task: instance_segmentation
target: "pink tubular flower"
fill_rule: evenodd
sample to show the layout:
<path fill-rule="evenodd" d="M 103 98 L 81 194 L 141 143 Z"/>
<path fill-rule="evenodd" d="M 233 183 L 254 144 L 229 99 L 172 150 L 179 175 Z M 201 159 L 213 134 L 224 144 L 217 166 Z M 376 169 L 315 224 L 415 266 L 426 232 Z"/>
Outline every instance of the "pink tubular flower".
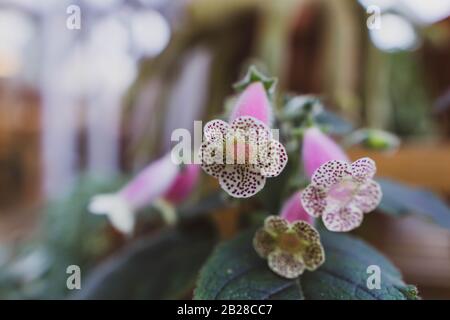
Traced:
<path fill-rule="evenodd" d="M 95 214 L 106 214 L 114 227 L 123 233 L 131 233 L 134 227 L 136 211 L 150 205 L 160 198 L 164 198 L 173 203 L 177 203 L 183 200 L 191 191 L 197 180 L 197 176 L 195 167 L 188 166 L 180 170 L 179 166 L 173 162 L 170 154 L 169 154 L 153 162 L 141 172 L 126 185 L 116 193 L 108 194 L 102 194 L 94 196 L 89 205 L 89 211 Z"/>
<path fill-rule="evenodd" d="M 349 161 L 349 159 L 342 148 L 334 142 L 331 138 L 326 135 L 317 127 L 310 127 L 305 131 L 304 136 L 302 150 L 302 155 L 304 167 L 307 176 L 311 177 L 316 169 L 328 161 L 333 160 L 338 160 Z"/>
<path fill-rule="evenodd" d="M 289 199 L 285 201 L 281 210 L 280 216 L 285 219 L 290 223 L 297 221 L 304 221 L 312 225 L 313 220 L 312 216 L 307 213 L 303 207 L 300 199 L 301 191 L 294 193 Z"/>
<path fill-rule="evenodd" d="M 338 160 L 329 161 L 319 167 L 314 173 L 311 179 L 311 184 L 301 193 L 301 201 L 307 213 L 315 217 L 321 216 L 325 226 L 331 231 L 344 232 L 349 231 L 359 226 L 362 222 L 363 218 L 363 214 L 373 211 L 381 201 L 382 193 L 379 184 L 372 179 L 376 172 L 376 166 L 374 161 L 369 158 L 362 158 L 350 164 L 346 161 Z"/>
<path fill-rule="evenodd" d="M 272 109 L 263 84 L 260 82 L 254 82 L 249 85 L 240 96 L 237 101 L 235 106 L 230 116 L 229 122 L 232 122 L 236 119 L 243 116 L 251 116 L 259 120 L 268 126 L 271 124 L 273 115 L 272 114 Z"/>
<path fill-rule="evenodd" d="M 268 125 L 270 110 L 270 104 L 261 83 L 256 83 L 247 87 L 240 97 L 232 115 L 230 124 L 220 120 L 214 120 L 207 123 L 204 128 L 204 140 L 201 146 L 199 154 L 203 170 L 207 173 L 218 179 L 221 186 L 229 195 L 239 198 L 247 198 L 257 193 L 264 187 L 266 178 L 278 176 L 284 168 L 287 162 L 287 154 L 283 145 L 272 137 L 272 133 Z"/>
<path fill-rule="evenodd" d="M 171 186 L 168 191 L 164 196 L 164 199 L 174 204 L 177 204 L 183 201 L 192 191 L 198 180 L 200 172 L 200 166 L 196 164 L 188 164 L 182 169 Z"/>

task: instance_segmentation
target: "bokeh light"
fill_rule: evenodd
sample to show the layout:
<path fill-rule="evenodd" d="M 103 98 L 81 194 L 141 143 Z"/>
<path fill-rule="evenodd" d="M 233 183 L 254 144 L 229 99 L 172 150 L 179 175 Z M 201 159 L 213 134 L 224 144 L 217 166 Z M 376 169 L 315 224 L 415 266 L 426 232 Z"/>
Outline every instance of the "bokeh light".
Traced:
<path fill-rule="evenodd" d="M 417 47 L 419 40 L 412 24 L 402 17 L 396 14 L 383 14 L 381 17 L 381 27 L 378 29 L 370 29 L 370 37 L 375 46 L 381 50 L 390 52 L 402 50 L 411 50 Z"/>

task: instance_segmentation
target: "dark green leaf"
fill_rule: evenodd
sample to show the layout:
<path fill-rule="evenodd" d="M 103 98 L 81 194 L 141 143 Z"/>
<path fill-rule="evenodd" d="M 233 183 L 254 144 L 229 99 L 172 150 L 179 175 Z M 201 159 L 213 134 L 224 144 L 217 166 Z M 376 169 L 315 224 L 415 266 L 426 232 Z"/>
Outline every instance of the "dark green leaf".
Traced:
<path fill-rule="evenodd" d="M 185 298 L 188 292 L 194 285 L 199 269 L 211 252 L 214 242 L 213 232 L 208 228 L 192 227 L 188 230 L 175 229 L 149 238 L 145 238 L 125 248 L 120 252 L 96 268 L 90 275 L 86 283 L 82 283 L 82 290 L 73 298 L 80 299 L 176 299 Z"/>
<path fill-rule="evenodd" d="M 416 214 L 422 217 L 429 219 L 438 224 L 446 228 L 450 229 L 450 209 L 443 200 L 428 190 L 410 187 L 401 183 L 386 179 L 378 179 L 383 192 L 383 197 L 379 207 L 380 210 L 390 215 L 399 216 L 407 214 Z"/>
<path fill-rule="evenodd" d="M 309 95 L 300 95 L 298 96 L 286 97 L 286 102 L 279 115 L 280 120 L 292 123 L 292 127 L 303 130 L 304 128 L 314 124 L 319 126 L 328 133 L 335 135 L 342 135 L 349 134 L 353 129 L 352 124 L 337 114 L 331 111 L 325 109 L 323 104 L 319 96 Z"/>
<path fill-rule="evenodd" d="M 180 219 L 187 220 L 204 216 L 209 214 L 213 211 L 223 207 L 227 205 L 227 199 L 223 192 L 213 192 L 201 199 L 197 202 L 195 204 L 189 203 L 180 207 L 178 210 L 178 212 Z"/>
<path fill-rule="evenodd" d="M 326 255 L 326 261 L 319 269 L 314 272 L 305 272 L 301 279 L 302 284 L 306 299 L 360 299 L 395 300 L 412 299 L 417 298 L 417 291 L 415 287 L 407 285 L 402 281 L 402 277 L 399 271 L 382 255 L 373 248 L 362 241 L 352 236 L 341 233 L 335 233 L 327 231 L 322 231 L 321 236 Z M 367 268 L 372 265 L 379 266 L 381 273 L 381 288 L 369 290 L 366 283 L 370 274 L 367 273 Z"/>
<path fill-rule="evenodd" d="M 325 232 L 321 235 L 326 255 L 326 263 L 314 272 L 306 271 L 299 281 L 285 279 L 274 274 L 267 266 L 266 261 L 258 257 L 252 247 L 252 239 L 254 232 L 250 231 L 243 234 L 232 240 L 219 245 L 202 270 L 197 285 L 194 295 L 196 299 L 403 299 L 416 298 L 417 294 L 415 287 L 406 285 L 401 279 L 399 271 L 385 258 L 372 248 L 360 240 L 344 234 Z M 367 267 L 371 265 L 378 265 L 381 270 L 381 289 L 368 289 L 366 283 L 368 276 Z"/>
<path fill-rule="evenodd" d="M 7 264 L 0 268 L 0 285 L 3 289 L 5 280 L 9 288 L 0 292 L 0 299 L 60 299 L 65 297 L 69 292 L 66 285 L 67 275 L 65 271 L 68 265 L 76 264 L 86 273 L 99 258 L 106 255 L 115 247 L 105 230 L 108 221 L 104 216 L 94 215 L 87 211 L 88 204 L 92 196 L 99 193 L 106 193 L 116 191 L 127 178 L 121 177 L 106 181 L 99 181 L 86 176 L 81 176 L 71 194 L 64 198 L 48 203 L 43 209 L 43 219 L 41 227 L 29 241 L 19 243 L 12 248 L 15 254 L 11 256 Z"/>
<path fill-rule="evenodd" d="M 234 88 L 239 91 L 242 91 L 253 82 L 261 82 L 263 85 L 266 91 L 270 97 L 274 94 L 277 82 L 277 78 L 271 77 L 265 75 L 256 68 L 257 67 L 253 65 L 249 67 L 249 68 L 246 74 L 243 79 L 233 85 Z"/>
<path fill-rule="evenodd" d="M 232 240 L 220 244 L 209 259 L 201 272 L 194 295 L 194 299 L 302 299 L 303 296 L 298 282 L 282 278 L 276 275 L 268 269 L 266 262 L 258 257 L 252 247 L 252 242 L 253 232 L 247 232 Z"/>

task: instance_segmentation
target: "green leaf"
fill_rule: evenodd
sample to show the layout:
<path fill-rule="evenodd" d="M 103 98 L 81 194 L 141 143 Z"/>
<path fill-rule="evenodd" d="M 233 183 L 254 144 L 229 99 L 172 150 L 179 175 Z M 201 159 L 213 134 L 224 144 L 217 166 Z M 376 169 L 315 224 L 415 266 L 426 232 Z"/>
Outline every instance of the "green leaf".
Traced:
<path fill-rule="evenodd" d="M 282 121 L 291 123 L 293 132 L 297 131 L 300 135 L 304 130 L 306 128 L 312 125 L 317 125 L 324 131 L 330 134 L 337 135 L 345 135 L 350 133 L 353 129 L 352 124 L 337 114 L 325 109 L 323 104 L 319 96 L 309 95 L 299 95 L 295 96 L 286 96 L 284 106 L 278 115 L 279 119 Z"/>
<path fill-rule="evenodd" d="M 401 279 L 401 274 L 390 262 L 375 250 L 360 240 L 344 234 L 327 232 L 322 233 L 322 242 L 324 246 L 326 255 L 326 262 L 315 272 L 306 271 L 304 275 L 298 279 L 293 280 L 285 279 L 273 273 L 267 266 L 266 261 L 258 257 L 252 246 L 253 230 L 244 233 L 232 240 L 219 245 L 202 269 L 194 295 L 195 299 L 409 299 L 417 298 L 417 291 L 415 287 L 406 285 Z M 370 275 L 366 272 L 369 265 L 378 265 L 381 270 L 381 289 L 368 289 L 366 283 L 367 279 Z"/>
<path fill-rule="evenodd" d="M 73 298 L 78 299 L 178 299 L 188 297 L 189 290 L 193 288 L 198 271 L 212 250 L 214 242 L 212 228 L 208 223 L 207 228 L 201 227 L 192 227 L 184 229 L 175 229 L 147 238 L 142 239 L 126 248 L 97 267 L 90 275 L 86 283 L 82 283 L 82 289 Z"/>
<path fill-rule="evenodd" d="M 234 88 L 239 91 L 242 91 L 253 82 L 261 82 L 263 85 L 269 97 L 273 96 L 277 82 L 277 78 L 271 77 L 265 75 L 256 68 L 257 67 L 253 65 L 249 67 L 249 68 L 246 74 L 243 79 L 233 85 Z"/>
<path fill-rule="evenodd" d="M 410 187 L 401 183 L 386 179 L 377 179 L 383 191 L 383 197 L 379 207 L 382 212 L 395 216 L 399 216 L 407 214 L 414 214 L 430 220 L 450 230 L 450 209 L 443 200 L 428 190 Z"/>
<path fill-rule="evenodd" d="M 200 218 L 198 217 L 209 215 L 213 211 L 224 207 L 228 204 L 227 202 L 227 198 L 224 193 L 219 191 L 217 192 L 214 191 L 208 195 L 194 203 L 195 204 L 189 203 L 183 205 L 177 209 L 180 219 L 187 221 L 194 218 Z"/>
<path fill-rule="evenodd" d="M 303 299 L 303 295 L 298 282 L 282 278 L 278 276 L 269 270 L 265 261 L 257 256 L 252 246 L 252 239 L 254 232 L 245 232 L 232 240 L 221 244 L 218 246 L 201 271 L 200 275 L 194 295 L 194 299 L 247 299 L 251 300 L 272 299 Z"/>
<path fill-rule="evenodd" d="M 307 272 L 302 276 L 301 281 L 306 299 L 334 299 L 338 300 L 347 299 L 380 300 L 392 300 L 417 299 L 417 290 L 414 286 L 406 285 L 402 280 L 401 272 L 388 260 L 376 250 L 361 240 L 347 234 L 324 231 L 321 234 L 321 239 L 325 250 L 326 260 L 324 264 L 314 272 Z M 367 268 L 372 265 L 379 266 L 381 273 L 381 289 L 368 289 L 367 284 L 367 279 L 371 274 L 367 273 Z"/>
<path fill-rule="evenodd" d="M 115 191 L 123 184 L 127 177 L 121 177 L 100 181 L 87 176 L 81 176 L 72 192 L 66 197 L 48 203 L 42 209 L 43 220 L 39 229 L 29 241 L 19 242 L 9 249 L 14 253 L 3 267 L 0 266 L 0 299 L 63 299 L 68 293 L 66 282 L 68 276 L 65 272 L 68 265 L 74 264 L 79 266 L 83 272 L 87 272 L 99 258 L 108 254 L 115 246 L 105 229 L 107 221 L 104 216 L 94 215 L 87 211 L 88 204 L 92 196 L 99 193 L 107 193 Z M 5 288 L 4 281 L 9 288 L 2 290 Z"/>

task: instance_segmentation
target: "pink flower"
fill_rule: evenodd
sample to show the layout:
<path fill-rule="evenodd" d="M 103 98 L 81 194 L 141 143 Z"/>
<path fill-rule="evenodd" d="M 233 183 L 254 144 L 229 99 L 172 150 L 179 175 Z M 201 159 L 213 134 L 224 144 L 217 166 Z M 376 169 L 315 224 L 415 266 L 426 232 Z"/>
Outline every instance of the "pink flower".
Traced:
<path fill-rule="evenodd" d="M 177 204 L 181 202 L 191 193 L 195 186 L 198 180 L 200 172 L 200 166 L 196 164 L 188 164 L 182 169 L 171 186 L 168 191 L 164 196 L 164 199 L 174 204 Z"/>
<path fill-rule="evenodd" d="M 236 119 L 243 116 L 250 116 L 259 120 L 268 126 L 271 124 L 273 115 L 272 114 L 272 109 L 263 84 L 260 82 L 254 82 L 249 85 L 239 97 L 233 110 L 230 116 L 229 122 L 232 122 Z"/>
<path fill-rule="evenodd" d="M 312 225 L 314 219 L 306 212 L 301 203 L 300 196 L 302 191 L 300 191 L 293 194 L 289 199 L 285 201 L 281 210 L 280 216 L 286 220 L 291 223 L 297 221 L 303 221 L 307 222 Z"/>
<path fill-rule="evenodd" d="M 303 165 L 307 176 L 311 177 L 316 169 L 328 161 L 333 160 L 340 160 L 349 161 L 349 159 L 341 147 L 329 137 L 323 133 L 318 127 L 310 127 L 305 131 L 304 136 L 302 150 Z"/>
<path fill-rule="evenodd" d="M 89 210 L 95 214 L 103 214 L 107 215 L 112 225 L 118 230 L 124 233 L 131 233 L 134 227 L 136 211 L 150 205 L 163 198 L 175 204 L 181 201 L 190 193 L 198 178 L 198 168 L 194 165 L 189 165 L 182 169 L 172 161 L 171 154 L 167 155 L 153 162 L 148 166 L 119 191 L 111 194 L 102 194 L 94 196 L 89 205 Z"/>
<path fill-rule="evenodd" d="M 287 154 L 283 145 L 273 138 L 269 124 L 271 120 L 271 107 L 262 83 L 257 82 L 249 85 L 239 97 L 235 107 L 231 114 L 230 123 L 219 120 L 213 120 L 207 123 L 204 128 L 204 139 L 199 152 L 202 167 L 205 172 L 218 179 L 221 186 L 229 195 L 239 198 L 247 198 L 257 193 L 264 187 L 266 178 L 278 176 L 284 168 L 287 162 Z"/>
<path fill-rule="evenodd" d="M 153 162 L 142 171 L 118 192 L 131 206 L 135 211 L 144 207 L 167 192 L 173 184 L 177 177 L 179 172 L 179 168 L 172 160 L 170 153 L 165 156 Z"/>
<path fill-rule="evenodd" d="M 382 193 L 379 184 L 372 179 L 376 172 L 376 166 L 374 161 L 369 158 L 362 158 L 350 164 L 346 161 L 338 160 L 329 161 L 319 167 L 314 173 L 311 179 L 311 184 L 301 193 L 301 201 L 307 213 L 315 217 L 321 216 L 326 228 L 332 231 L 344 232 L 349 231 L 359 226 L 362 222 L 364 213 L 368 213 L 374 210 L 379 204 L 382 197 Z"/>
<path fill-rule="evenodd" d="M 239 198 L 246 198 L 254 195 L 264 187 L 266 178 L 278 176 L 284 168 L 287 162 L 287 154 L 283 145 L 278 141 L 272 138 L 272 134 L 270 130 L 264 123 L 250 116 L 243 116 L 234 120 L 230 125 L 222 120 L 214 120 L 207 123 L 204 128 L 204 141 L 201 146 L 199 155 L 202 162 L 202 167 L 205 172 L 218 179 L 221 187 L 231 196 Z"/>

